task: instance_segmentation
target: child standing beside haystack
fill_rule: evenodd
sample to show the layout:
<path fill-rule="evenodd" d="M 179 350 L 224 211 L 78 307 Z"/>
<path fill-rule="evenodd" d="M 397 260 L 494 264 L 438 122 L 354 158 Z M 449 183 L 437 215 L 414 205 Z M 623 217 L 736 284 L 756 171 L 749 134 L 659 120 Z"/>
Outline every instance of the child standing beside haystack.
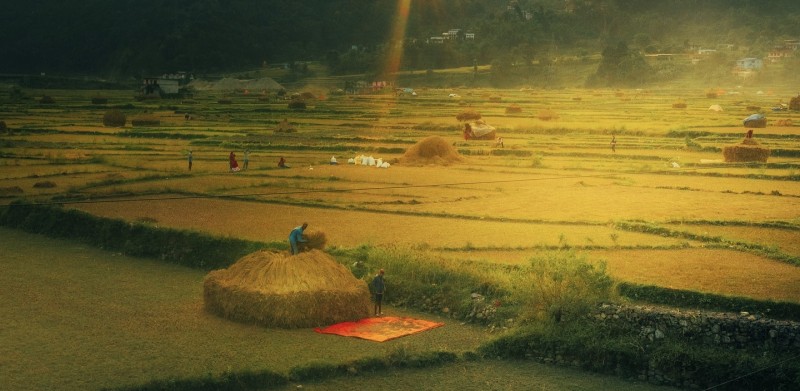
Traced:
<path fill-rule="evenodd" d="M 382 300 L 385 289 L 384 273 L 384 269 L 380 269 L 378 274 L 373 278 L 371 285 L 372 286 L 375 298 L 375 302 L 374 306 L 375 312 L 375 316 L 382 316 Z"/>

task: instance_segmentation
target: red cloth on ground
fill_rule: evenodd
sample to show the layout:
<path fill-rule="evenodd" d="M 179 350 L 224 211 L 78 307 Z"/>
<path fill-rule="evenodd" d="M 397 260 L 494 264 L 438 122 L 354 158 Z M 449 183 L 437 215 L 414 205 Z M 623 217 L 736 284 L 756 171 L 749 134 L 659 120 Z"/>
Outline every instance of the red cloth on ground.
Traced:
<path fill-rule="evenodd" d="M 336 324 L 323 328 L 316 328 L 315 331 L 319 333 L 355 337 L 380 342 L 387 341 L 445 325 L 442 323 L 410 318 L 390 317 L 364 318 L 356 322 L 345 322 Z"/>

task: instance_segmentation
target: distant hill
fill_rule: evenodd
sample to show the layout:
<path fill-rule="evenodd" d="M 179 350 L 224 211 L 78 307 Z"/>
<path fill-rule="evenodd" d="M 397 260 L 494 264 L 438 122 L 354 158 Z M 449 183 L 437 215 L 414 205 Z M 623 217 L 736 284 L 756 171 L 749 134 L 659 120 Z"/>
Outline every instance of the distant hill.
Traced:
<path fill-rule="evenodd" d="M 782 39 L 800 38 L 800 0 L 548 0 L 438 0 L 412 1 L 406 24 L 398 24 L 398 0 L 168 0 L 83 0 L 79 2 L 57 0 L 5 1 L 0 19 L 0 73 L 25 73 L 56 72 L 129 76 L 175 71 L 212 72 L 258 68 L 265 64 L 314 60 L 326 63 L 333 73 L 376 72 L 392 50 L 391 33 L 405 25 L 403 68 L 421 70 L 491 63 L 495 61 L 516 64 L 568 55 L 578 56 L 599 53 L 608 43 L 622 39 L 635 51 L 675 53 L 699 48 L 734 47 L 742 54 L 762 57 Z"/>

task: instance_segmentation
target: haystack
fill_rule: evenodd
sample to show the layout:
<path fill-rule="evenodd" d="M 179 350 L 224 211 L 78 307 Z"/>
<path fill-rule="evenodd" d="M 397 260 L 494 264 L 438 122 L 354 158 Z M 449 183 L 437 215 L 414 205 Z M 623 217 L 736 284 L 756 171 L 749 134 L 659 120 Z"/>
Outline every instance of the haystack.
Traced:
<path fill-rule="evenodd" d="M 443 138 L 439 136 L 430 136 L 415 144 L 407 150 L 401 159 L 401 162 L 407 164 L 435 164 L 446 165 L 464 160 L 463 158 L 452 145 Z"/>
<path fill-rule="evenodd" d="M 743 125 L 748 128 L 766 128 L 767 124 L 767 120 L 765 116 L 761 114 L 754 114 L 749 116 L 743 120 Z"/>
<path fill-rule="evenodd" d="M 459 121 L 463 121 L 478 120 L 482 118 L 481 114 L 477 112 L 474 110 L 466 110 L 456 115 L 456 119 Z"/>
<path fill-rule="evenodd" d="M 554 120 L 559 118 L 558 114 L 553 111 L 549 109 L 543 109 L 542 111 L 541 109 L 537 115 L 537 118 L 544 121 Z"/>
<path fill-rule="evenodd" d="M 296 132 L 296 131 L 295 127 L 288 122 L 288 119 L 283 119 L 278 125 L 275 130 L 275 132 L 281 133 L 282 132 L 289 133 Z"/>
<path fill-rule="evenodd" d="M 740 144 L 729 146 L 725 146 L 723 149 L 724 162 L 767 162 L 770 153 L 769 149 L 761 146 L 756 140 L 752 138 L 752 130 L 750 130 Z"/>
<path fill-rule="evenodd" d="M 210 312 L 231 320 L 270 327 L 291 328 L 314 327 L 361 319 L 370 315 L 371 304 L 369 291 L 365 282 L 354 277 L 349 270 L 322 251 L 313 250 L 292 256 L 287 253 L 262 250 L 243 257 L 227 269 L 216 270 L 209 273 L 204 280 L 204 296 L 205 308 Z"/>
<path fill-rule="evenodd" d="M 788 106 L 790 110 L 800 111 L 800 95 L 791 98 L 790 101 L 789 106 Z"/>
<path fill-rule="evenodd" d="M 483 120 L 479 120 L 474 122 L 466 123 L 464 127 L 463 134 L 465 140 L 475 139 L 478 140 L 494 140 L 496 137 L 496 128 L 487 124 Z"/>

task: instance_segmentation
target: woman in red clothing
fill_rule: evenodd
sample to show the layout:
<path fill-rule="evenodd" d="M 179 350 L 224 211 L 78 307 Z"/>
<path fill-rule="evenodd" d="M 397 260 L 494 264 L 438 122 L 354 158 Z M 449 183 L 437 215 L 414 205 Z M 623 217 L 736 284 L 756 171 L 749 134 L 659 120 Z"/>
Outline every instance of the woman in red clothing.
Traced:
<path fill-rule="evenodd" d="M 232 151 L 229 156 L 229 161 L 230 171 L 233 172 L 239 171 L 239 168 L 237 160 L 236 162 L 236 157 L 234 152 Z"/>

